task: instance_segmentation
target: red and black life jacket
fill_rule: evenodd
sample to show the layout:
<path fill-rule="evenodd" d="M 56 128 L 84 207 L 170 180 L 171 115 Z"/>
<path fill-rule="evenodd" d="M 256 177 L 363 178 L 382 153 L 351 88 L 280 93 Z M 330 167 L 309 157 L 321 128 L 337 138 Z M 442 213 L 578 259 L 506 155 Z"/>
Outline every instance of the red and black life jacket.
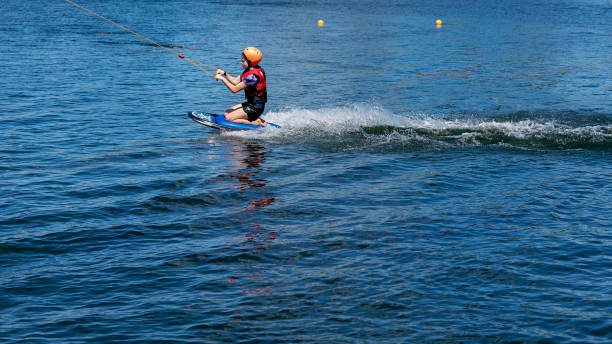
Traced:
<path fill-rule="evenodd" d="M 250 70 L 245 70 L 241 75 L 241 81 L 244 81 L 247 76 L 252 74 L 256 75 L 259 79 L 258 83 L 252 86 L 248 85 L 245 89 L 245 96 L 248 102 L 252 104 L 265 104 L 267 101 L 267 97 L 266 82 L 265 73 L 262 68 L 257 66 Z"/>

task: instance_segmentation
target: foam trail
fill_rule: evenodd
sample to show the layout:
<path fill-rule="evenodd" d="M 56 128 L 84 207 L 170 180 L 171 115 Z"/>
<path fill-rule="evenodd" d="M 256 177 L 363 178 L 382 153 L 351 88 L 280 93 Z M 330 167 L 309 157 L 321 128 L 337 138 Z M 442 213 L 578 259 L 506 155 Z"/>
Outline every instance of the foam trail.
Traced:
<path fill-rule="evenodd" d="M 495 116 L 460 116 L 456 118 L 449 118 L 417 113 L 398 115 L 374 105 L 363 104 L 340 107 L 323 108 L 315 110 L 294 108 L 280 111 L 268 112 L 265 116 L 266 120 L 279 124 L 284 128 L 280 130 L 269 128 L 254 132 L 234 132 L 226 134 L 250 138 L 278 140 L 287 143 L 311 143 L 342 146 L 346 149 L 359 149 L 364 147 L 431 146 L 439 147 L 495 145 L 520 147 L 577 148 L 612 148 L 612 120 L 599 118 L 595 119 L 586 116 L 570 117 L 550 115 L 525 115 L 507 117 Z"/>

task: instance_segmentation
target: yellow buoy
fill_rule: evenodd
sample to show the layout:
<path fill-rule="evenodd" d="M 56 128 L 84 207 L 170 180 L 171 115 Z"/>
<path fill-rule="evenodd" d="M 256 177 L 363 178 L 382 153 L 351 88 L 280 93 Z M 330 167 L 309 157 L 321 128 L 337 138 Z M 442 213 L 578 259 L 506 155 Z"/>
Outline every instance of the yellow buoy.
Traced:
<path fill-rule="evenodd" d="M 437 21 L 435 22 L 437 26 L 441 26 L 442 24 L 442 20 L 438 19 L 439 20 L 435 20 Z"/>
<path fill-rule="evenodd" d="M 320 19 L 319 21 L 318 19 L 317 25 L 320 27 L 324 25 L 324 21 Z"/>

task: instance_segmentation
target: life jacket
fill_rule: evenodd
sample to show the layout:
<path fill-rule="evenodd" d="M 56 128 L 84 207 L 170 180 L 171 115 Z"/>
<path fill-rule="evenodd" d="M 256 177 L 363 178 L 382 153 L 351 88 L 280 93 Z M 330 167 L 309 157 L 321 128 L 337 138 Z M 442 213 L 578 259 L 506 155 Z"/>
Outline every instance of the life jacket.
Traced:
<path fill-rule="evenodd" d="M 248 102 L 252 104 L 265 104 L 267 101 L 267 93 L 265 75 L 263 71 L 260 67 L 255 67 L 250 70 L 245 70 L 241 75 L 241 81 L 245 81 L 246 77 L 252 74 L 256 75 L 259 79 L 258 83 L 252 86 L 248 85 L 245 89 L 245 96 Z"/>

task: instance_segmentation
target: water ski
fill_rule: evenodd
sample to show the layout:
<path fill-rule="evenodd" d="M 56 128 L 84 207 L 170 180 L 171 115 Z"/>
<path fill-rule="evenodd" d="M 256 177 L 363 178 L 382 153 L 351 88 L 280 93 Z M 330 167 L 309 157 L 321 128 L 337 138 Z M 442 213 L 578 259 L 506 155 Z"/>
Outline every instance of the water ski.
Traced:
<path fill-rule="evenodd" d="M 192 111 L 187 114 L 193 120 L 198 123 L 212 128 L 228 130 L 255 130 L 259 129 L 264 128 L 259 126 L 247 124 L 236 123 L 227 121 L 224 115 L 214 114 L 203 112 L 197 113 Z M 265 122 L 270 126 L 276 128 L 280 128 L 280 126 L 269 122 Z"/>

